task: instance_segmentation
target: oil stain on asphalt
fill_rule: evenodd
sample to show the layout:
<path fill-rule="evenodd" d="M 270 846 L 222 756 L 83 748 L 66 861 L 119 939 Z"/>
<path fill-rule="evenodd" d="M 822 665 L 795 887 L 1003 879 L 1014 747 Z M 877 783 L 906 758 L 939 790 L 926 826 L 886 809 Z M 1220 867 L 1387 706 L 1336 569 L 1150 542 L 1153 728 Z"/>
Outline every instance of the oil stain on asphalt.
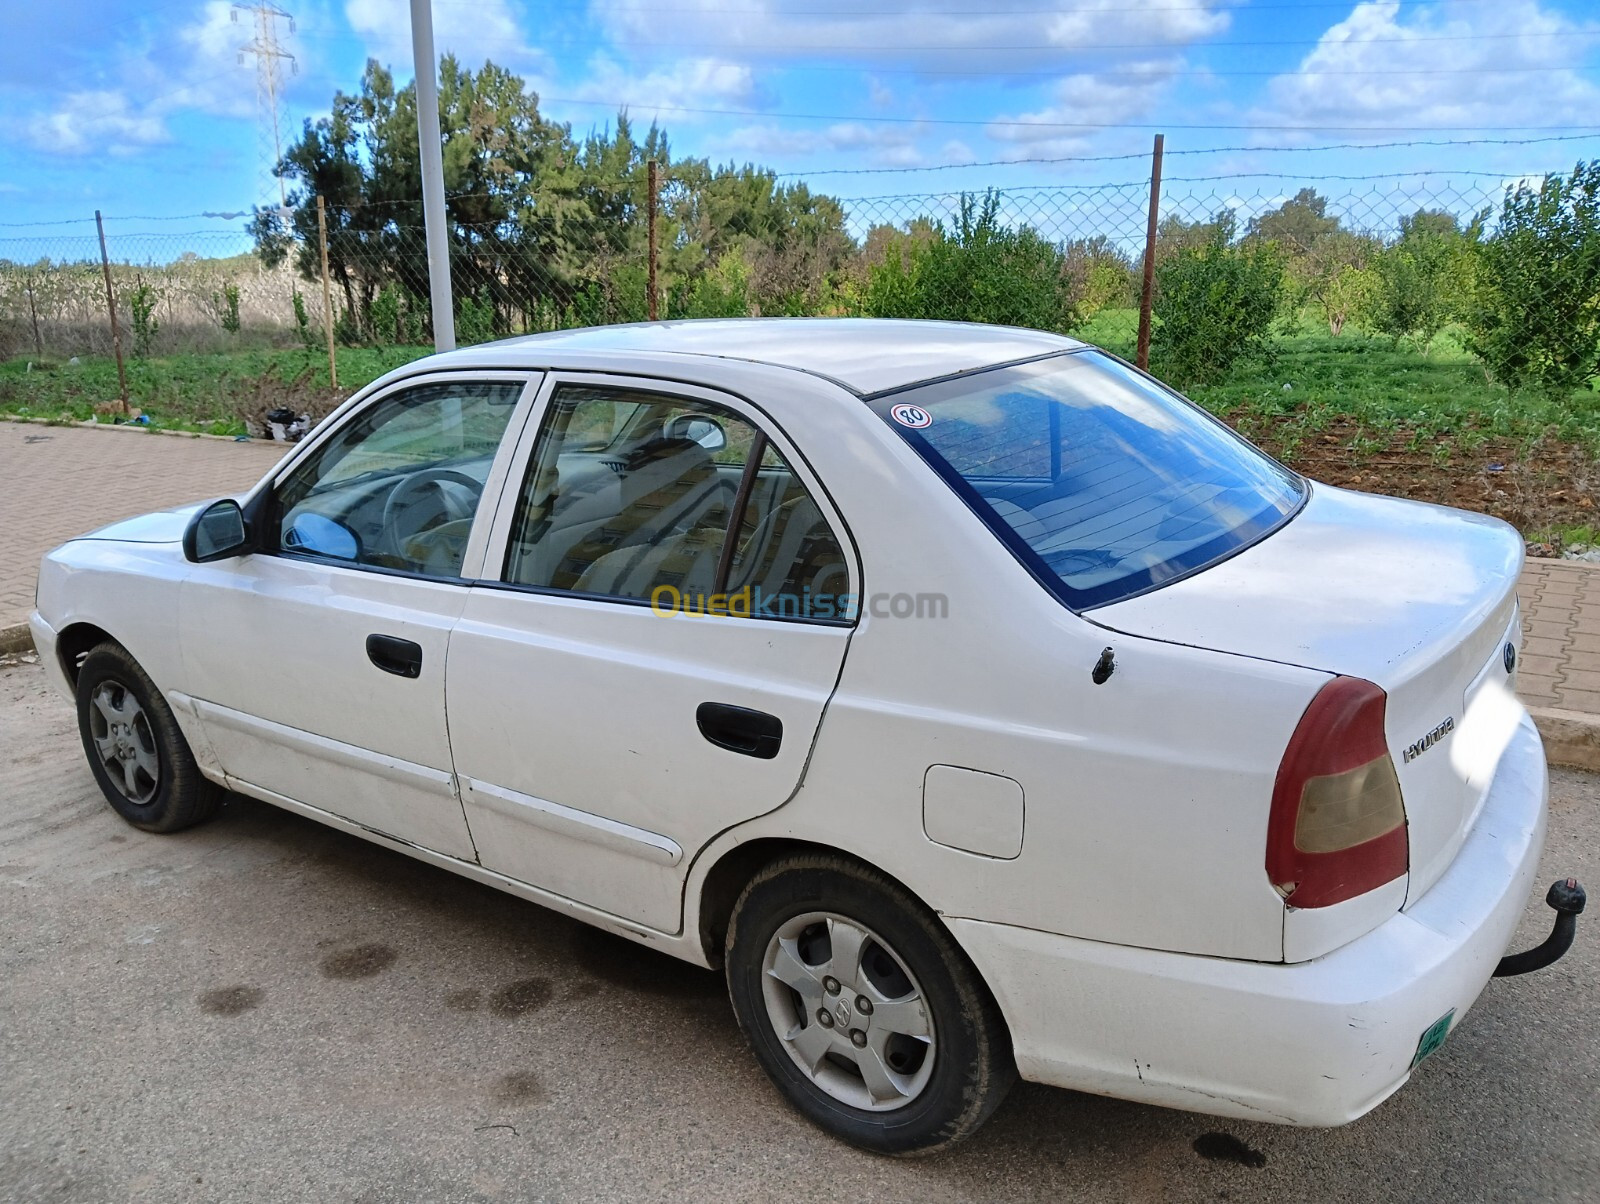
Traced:
<path fill-rule="evenodd" d="M 241 985 L 214 989 L 204 992 L 198 998 L 200 1008 L 204 1013 L 220 1016 L 236 1016 L 252 1009 L 259 1005 L 265 994 L 264 990 L 252 986 Z"/>
<path fill-rule="evenodd" d="M 490 997 L 489 1010 L 498 1016 L 509 1018 L 525 1015 L 539 1010 L 549 1003 L 554 993 L 551 981 L 545 978 L 529 978 L 510 983 L 497 989 Z"/>
<path fill-rule="evenodd" d="M 1231 1162 L 1254 1169 L 1260 1169 L 1266 1166 L 1267 1160 L 1265 1154 L 1247 1145 L 1238 1138 L 1226 1133 L 1212 1132 L 1197 1137 L 1193 1143 L 1194 1151 L 1209 1160 Z"/>
<path fill-rule="evenodd" d="M 544 1087 L 536 1075 L 528 1071 L 519 1071 L 503 1075 L 495 1081 L 492 1094 L 496 1103 L 508 1105 L 531 1105 L 543 1102 L 546 1097 Z"/>
<path fill-rule="evenodd" d="M 326 978 L 341 979 L 357 979 L 375 976 L 393 964 L 397 956 L 395 950 L 389 946 L 381 944 L 365 944 L 335 951 L 325 956 L 320 963 L 321 972 Z"/>

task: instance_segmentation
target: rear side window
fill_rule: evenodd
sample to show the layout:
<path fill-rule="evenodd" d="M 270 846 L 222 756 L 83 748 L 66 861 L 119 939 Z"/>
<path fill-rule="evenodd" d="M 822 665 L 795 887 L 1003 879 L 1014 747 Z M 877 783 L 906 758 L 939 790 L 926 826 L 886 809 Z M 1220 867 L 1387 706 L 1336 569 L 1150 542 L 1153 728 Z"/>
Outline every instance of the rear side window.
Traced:
<path fill-rule="evenodd" d="M 1259 539 L 1292 515 L 1304 498 L 1303 482 L 1209 416 L 1110 356 L 1088 351 L 978 373 L 877 398 L 872 406 L 902 434 L 1051 590 L 1076 610 L 1108 604 L 1196 571 Z"/>
<path fill-rule="evenodd" d="M 727 408 L 672 395 L 567 385 L 555 392 L 517 503 L 505 568 L 506 582 L 538 589 L 644 602 L 663 610 L 762 618 L 848 621 L 854 616 L 844 552 L 806 488 L 760 430 Z"/>

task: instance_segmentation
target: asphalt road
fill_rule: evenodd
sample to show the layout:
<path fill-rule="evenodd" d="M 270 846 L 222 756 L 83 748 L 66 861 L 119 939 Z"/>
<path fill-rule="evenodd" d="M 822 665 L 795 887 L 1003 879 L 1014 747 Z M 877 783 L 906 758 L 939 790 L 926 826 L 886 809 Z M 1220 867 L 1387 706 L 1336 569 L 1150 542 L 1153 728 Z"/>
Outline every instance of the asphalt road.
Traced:
<path fill-rule="evenodd" d="M 69 706 L 49 691 L 38 667 L 0 667 L 0 1200 L 26 1201 L 670 1199 L 824 1201 L 1471 1201 L 1600 1200 L 1600 996 L 1594 988 L 1600 915 L 1589 917 L 1572 954 L 1550 971 L 1492 984 L 1448 1044 L 1378 1111 L 1340 1131 L 1299 1130 L 1219 1120 L 1022 1084 L 975 1140 L 919 1162 L 882 1159 L 833 1142 L 788 1111 L 745 1050 L 718 977 L 262 804 L 234 799 L 214 823 L 175 837 L 147 836 L 124 825 L 102 802 L 82 759 Z M 1543 882 L 1568 872 L 1600 885 L 1600 777 L 1557 771 Z M 1542 940 L 1550 913 L 1532 899 L 1522 938 Z"/>

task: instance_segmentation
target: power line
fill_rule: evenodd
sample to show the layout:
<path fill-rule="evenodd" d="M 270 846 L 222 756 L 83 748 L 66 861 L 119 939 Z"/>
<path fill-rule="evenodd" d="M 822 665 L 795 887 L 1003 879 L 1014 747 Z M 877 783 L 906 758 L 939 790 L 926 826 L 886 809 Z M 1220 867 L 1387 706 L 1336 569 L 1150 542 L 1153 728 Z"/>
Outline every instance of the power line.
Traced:
<path fill-rule="evenodd" d="M 548 11 L 643 13 L 696 13 L 784 18 L 793 17 L 838 17 L 849 18 L 879 16 L 904 18 L 909 15 L 906 9 L 818 8 L 780 9 L 686 5 L 640 5 L 581 1 L 570 4 L 545 3 L 541 8 Z M 1217 4 L 1207 8 L 1197 8 L 1196 4 L 1127 5 L 1124 10 L 1129 15 L 1160 12 L 1183 12 L 1201 15 L 1247 11 L 1350 10 L 1352 0 L 1314 0 L 1308 3 L 1253 3 L 1243 0 L 1236 4 Z M 925 9 L 915 15 L 926 17 L 1054 16 L 1078 14 L 1105 15 L 1107 11 L 1103 6 L 1062 6 L 1049 8 L 1009 9 Z M 481 0 L 434 0 L 435 8 L 479 8 Z M 1468 4 L 1499 3 L 1503 0 L 1434 0 L 1435 3 Z"/>
<path fill-rule="evenodd" d="M 969 43 L 930 45 L 900 43 L 892 45 L 852 45 L 853 51 L 883 53 L 928 52 L 1015 52 L 1073 54 L 1085 51 L 1120 50 L 1171 51 L 1171 43 L 1136 42 L 1132 43 L 1092 43 L 1009 45 L 986 45 Z M 1342 48 L 1381 44 L 1409 44 L 1451 42 L 1478 42 L 1541 38 L 1584 39 L 1600 38 L 1600 31 L 1566 30 L 1559 31 L 1358 38 L 1336 43 Z M 606 39 L 610 45 L 676 49 L 783 52 L 822 50 L 838 52 L 840 48 L 836 42 L 827 44 L 726 42 L 722 43 L 672 42 L 655 39 L 632 40 Z M 1229 40 L 1218 45 L 1229 49 L 1241 47 L 1288 47 L 1321 45 L 1323 39 L 1319 38 Z"/>
<path fill-rule="evenodd" d="M 1331 143 L 1312 146 L 1235 146 L 1171 149 L 1164 150 L 1165 156 L 1234 153 L 1316 153 L 1338 150 L 1406 149 L 1428 147 L 1521 146 L 1589 140 L 1600 137 L 1600 132 L 1525 139 L 1418 140 L 1382 143 Z M 775 173 L 775 179 L 787 179 L 826 175 L 884 175 L 955 170 L 971 168 L 1147 160 L 1150 154 L 1148 150 L 1122 154 L 1083 156 L 1039 157 L 883 168 L 824 168 L 800 172 Z"/>
<path fill-rule="evenodd" d="M 641 112 L 669 113 L 773 119 L 826 121 L 845 124 L 862 123 L 1085 130 L 1162 130 L 1380 133 L 1435 132 L 1504 132 L 1593 130 L 1600 134 L 1600 126 L 1559 125 L 1555 126 L 1510 125 L 1506 126 L 1409 126 L 1212 124 L 1101 122 L 1097 123 L 1044 122 L 1001 119 L 966 119 L 869 115 L 799 113 L 649 104 L 639 104 Z M 616 101 L 545 96 L 540 99 L 546 103 L 611 108 L 616 107 Z"/>

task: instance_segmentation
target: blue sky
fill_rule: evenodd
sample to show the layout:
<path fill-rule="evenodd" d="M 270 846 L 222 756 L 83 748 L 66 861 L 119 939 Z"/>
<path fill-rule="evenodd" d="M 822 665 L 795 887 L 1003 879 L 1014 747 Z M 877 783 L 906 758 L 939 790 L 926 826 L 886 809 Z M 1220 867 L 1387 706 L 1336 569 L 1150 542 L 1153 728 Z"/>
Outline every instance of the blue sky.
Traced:
<path fill-rule="evenodd" d="M 547 114 L 583 130 L 606 124 L 621 104 L 643 125 L 658 117 L 679 154 L 759 162 L 846 197 L 975 187 L 1118 182 L 1142 177 L 1143 162 L 1020 162 L 1146 152 L 1154 129 L 1166 130 L 1169 177 L 1288 171 L 1312 177 L 1449 170 L 1513 177 L 1600 153 L 1600 16 L 1591 0 L 1437 0 L 1433 3 L 1273 0 L 681 0 L 434 0 L 437 43 L 475 67 L 488 57 L 525 75 Z M 267 198 L 253 65 L 238 58 L 252 28 L 222 0 L 164 0 L 129 5 L 56 0 L 12 5 L 0 47 L 0 223 L 23 235 L 21 224 L 91 217 L 96 207 L 114 219 L 241 211 Z M 298 70 L 285 78 L 285 132 L 326 111 L 335 88 L 353 88 L 369 55 L 411 75 L 407 0 L 281 0 L 295 22 L 277 26 Z M 1557 138 L 1591 130 L 1597 137 L 1533 145 L 1296 151 L 1266 149 L 1414 140 Z M 821 174 L 826 169 L 919 168 L 998 161 L 1005 165 L 883 175 Z"/>

